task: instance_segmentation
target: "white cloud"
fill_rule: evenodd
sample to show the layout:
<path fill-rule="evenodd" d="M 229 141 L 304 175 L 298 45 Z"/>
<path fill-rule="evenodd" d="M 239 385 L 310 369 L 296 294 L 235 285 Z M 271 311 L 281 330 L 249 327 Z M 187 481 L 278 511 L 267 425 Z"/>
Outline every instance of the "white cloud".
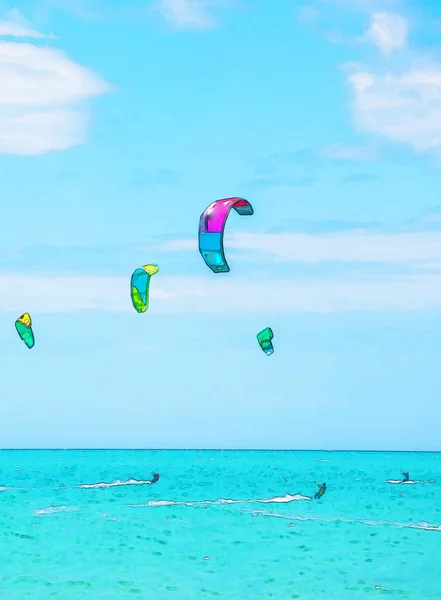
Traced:
<path fill-rule="evenodd" d="M 225 233 L 224 241 L 227 257 L 229 250 L 239 250 L 248 251 L 260 262 L 262 256 L 256 257 L 256 252 L 262 252 L 267 260 L 275 260 L 279 262 L 292 262 L 315 263 L 326 261 L 374 262 L 385 263 L 434 262 L 441 261 L 441 237 L 438 232 L 388 233 L 379 233 L 361 229 L 335 233 L 321 234 L 293 233 L 257 233 L 239 232 Z M 197 240 L 188 240 L 184 239 L 170 242 L 162 246 L 161 250 L 176 252 L 188 250 L 196 251 L 198 246 Z"/>
<path fill-rule="evenodd" d="M 366 38 L 376 45 L 386 56 L 390 55 L 394 50 L 404 47 L 406 45 L 408 30 L 408 24 L 405 18 L 396 13 L 382 12 L 376 12 L 371 15 L 371 22 L 366 34 Z"/>
<path fill-rule="evenodd" d="M 151 287 L 149 313 L 141 318 L 167 313 L 209 313 L 213 314 L 230 313 L 233 305 L 235 314 L 242 312 L 311 312 L 326 313 L 356 311 L 419 311 L 441 308 L 441 275 L 419 275 L 359 280 L 332 280 L 307 278 L 292 280 L 279 280 L 268 277 L 265 283 L 265 293 L 262 293 L 262 281 L 247 281 L 219 276 L 203 278 L 163 277 L 161 281 Z M 94 311 L 136 314 L 131 304 L 126 278 L 108 277 L 68 277 L 52 278 L 12 276 L 0 276 L 0 283 L 0 311 L 15 317 L 27 310 L 33 316 L 44 313 L 71 313 L 83 311 Z"/>
<path fill-rule="evenodd" d="M 206 0 L 159 0 L 158 4 L 158 8 L 165 19 L 174 26 L 180 29 L 205 29 L 213 27 L 214 21 L 207 8 L 210 3 Z"/>
<path fill-rule="evenodd" d="M 407 71 L 397 74 L 387 73 L 381 74 L 366 70 L 357 69 L 349 75 L 347 80 L 353 90 L 354 98 L 352 106 L 354 122 L 360 129 L 379 134 L 395 141 L 407 144 L 418 150 L 426 150 L 439 146 L 441 138 L 441 64 L 414 62 Z"/>
<path fill-rule="evenodd" d="M 365 146 L 358 146 L 345 144 L 341 142 L 337 142 L 324 149 L 323 153 L 325 157 L 338 160 L 355 161 L 353 162 L 370 160 L 373 156 L 373 150 Z"/>
<path fill-rule="evenodd" d="M 441 63 L 434 58 L 430 58 L 426 50 L 421 51 L 408 45 L 409 21 L 402 14 L 405 10 L 404 3 L 399 0 L 321 0 L 323 5 L 332 6 L 332 14 L 328 9 L 327 13 L 334 17 L 338 7 L 366 14 L 371 21 L 360 41 L 374 43 L 381 51 L 387 60 L 381 69 L 367 64 L 347 63 L 344 67 L 348 71 L 347 80 L 353 96 L 351 107 L 354 125 L 361 131 L 375 134 L 392 141 L 407 145 L 418 151 L 427 151 L 438 147 L 441 141 Z M 396 60 L 391 61 L 390 56 L 394 51 L 397 55 Z"/>
<path fill-rule="evenodd" d="M 0 41 L 0 152 L 23 155 L 37 155 L 53 150 L 63 150 L 81 143 L 85 140 L 88 112 L 80 105 L 90 98 L 110 91 L 110 86 L 98 76 L 70 59 L 60 50 L 23 43 Z"/>
<path fill-rule="evenodd" d="M 371 23 L 364 38 L 377 45 L 386 56 L 402 48 L 407 51 L 400 56 L 399 68 L 390 64 L 382 71 L 357 63 L 347 63 L 341 67 L 347 72 L 347 81 L 353 94 L 351 106 L 354 125 L 363 131 L 377 134 L 395 142 L 406 144 L 418 151 L 425 151 L 437 147 L 441 142 L 441 64 L 434 60 L 429 60 L 426 55 L 407 47 L 408 22 L 401 14 L 388 12 L 374 12 L 371 16 Z"/>

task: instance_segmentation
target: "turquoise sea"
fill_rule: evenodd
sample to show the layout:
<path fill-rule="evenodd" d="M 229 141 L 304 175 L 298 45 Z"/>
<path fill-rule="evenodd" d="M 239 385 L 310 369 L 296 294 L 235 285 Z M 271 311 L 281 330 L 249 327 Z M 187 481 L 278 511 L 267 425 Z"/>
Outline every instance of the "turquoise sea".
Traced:
<path fill-rule="evenodd" d="M 247 599 L 357 600 L 389 597 L 399 600 L 441 599 L 441 453 L 238 451 L 104 451 L 0 451 L 0 597 L 10 600 L 150 599 L 154 600 Z M 327 482 L 328 489 L 322 500 L 308 500 L 317 490 L 314 480 Z M 402 470 L 409 471 L 412 484 L 392 484 L 385 481 L 400 479 Z M 150 478 L 152 470 L 160 473 L 158 484 L 139 483 Z"/>

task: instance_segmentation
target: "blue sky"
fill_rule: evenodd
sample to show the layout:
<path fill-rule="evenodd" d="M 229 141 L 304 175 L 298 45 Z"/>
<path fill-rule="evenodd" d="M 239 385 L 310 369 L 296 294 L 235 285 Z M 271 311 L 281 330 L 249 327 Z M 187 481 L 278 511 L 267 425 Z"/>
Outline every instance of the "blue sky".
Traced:
<path fill-rule="evenodd" d="M 26 2 L 0 2 L 0 158 L 1 187 L 0 272 L 1 447 L 128 447 L 364 449 L 439 450 L 441 325 L 441 45 L 441 10 L 433 3 L 406 3 L 399 1 L 321 0 L 305 3 L 240 0 L 105 0 L 30 0 Z M 214 200 L 235 195 L 246 197 L 255 209 L 252 218 L 230 214 L 224 239 L 230 274 L 213 275 L 196 250 L 199 214 Z M 152 280 L 150 310 L 141 316 L 133 310 L 128 292 L 132 270 L 151 261 L 161 266 Z M 14 319 L 27 310 L 33 318 L 36 346 L 29 352 L 14 331 Z M 267 326 L 273 327 L 275 353 L 269 358 L 257 347 L 256 333 Z"/>

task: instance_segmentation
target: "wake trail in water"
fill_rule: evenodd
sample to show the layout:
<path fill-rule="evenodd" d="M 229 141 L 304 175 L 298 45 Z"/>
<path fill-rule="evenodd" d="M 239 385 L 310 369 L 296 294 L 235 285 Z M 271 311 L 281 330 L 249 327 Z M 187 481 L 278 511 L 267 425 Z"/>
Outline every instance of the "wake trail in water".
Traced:
<path fill-rule="evenodd" d="M 77 488 L 89 489 L 108 488 L 121 486 L 136 485 L 150 485 L 153 483 L 149 480 L 141 480 L 131 479 L 124 481 L 118 479 L 113 482 L 109 483 L 102 482 L 90 484 L 83 484 L 75 486 Z"/>
<path fill-rule="evenodd" d="M 199 506 L 250 503 L 288 503 L 296 501 L 311 501 L 312 497 L 304 496 L 300 494 L 291 495 L 287 494 L 282 497 L 275 497 L 268 499 L 246 499 L 242 500 L 224 499 L 197 501 L 182 501 L 160 500 L 151 500 L 143 504 L 127 504 L 126 506 L 134 508 L 141 507 L 153 507 L 176 506 Z"/>
<path fill-rule="evenodd" d="M 77 512 L 82 510 L 81 508 L 74 506 L 70 506 L 63 505 L 59 506 L 52 506 L 42 509 L 36 510 L 35 513 L 36 516 L 41 516 L 50 515 L 62 512 Z"/>
<path fill-rule="evenodd" d="M 441 525 L 432 525 L 424 521 L 419 524 L 405 523 L 386 521 L 382 521 L 362 519 L 353 519 L 345 517 L 323 517 L 312 515 L 308 516 L 292 515 L 287 515 L 275 513 L 271 513 L 264 511 L 253 511 L 244 507 L 242 510 L 251 514 L 254 516 L 261 516 L 279 518 L 300 521 L 319 521 L 332 523 L 335 522 L 356 523 L 371 526 L 393 526 L 399 528 L 407 528 L 441 532 Z"/>

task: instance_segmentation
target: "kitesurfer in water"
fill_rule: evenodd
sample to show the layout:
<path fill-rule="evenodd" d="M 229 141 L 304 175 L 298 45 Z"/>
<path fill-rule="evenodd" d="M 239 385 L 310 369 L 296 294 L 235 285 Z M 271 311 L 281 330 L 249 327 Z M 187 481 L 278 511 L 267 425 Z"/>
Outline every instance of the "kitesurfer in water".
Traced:
<path fill-rule="evenodd" d="M 326 488 L 326 483 L 320 484 L 316 482 L 315 482 L 319 489 L 319 490 L 314 496 L 315 499 L 319 499 L 323 496 L 326 491 L 327 487 Z"/>
<path fill-rule="evenodd" d="M 401 481 L 405 482 L 409 481 L 409 473 L 407 472 L 402 472 L 402 474 L 404 477 L 405 478 Z"/>
<path fill-rule="evenodd" d="M 153 479 L 150 480 L 150 482 L 152 485 L 156 483 L 159 479 L 159 473 L 153 472 L 152 471 Z"/>

